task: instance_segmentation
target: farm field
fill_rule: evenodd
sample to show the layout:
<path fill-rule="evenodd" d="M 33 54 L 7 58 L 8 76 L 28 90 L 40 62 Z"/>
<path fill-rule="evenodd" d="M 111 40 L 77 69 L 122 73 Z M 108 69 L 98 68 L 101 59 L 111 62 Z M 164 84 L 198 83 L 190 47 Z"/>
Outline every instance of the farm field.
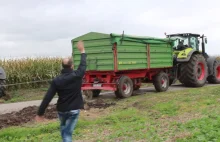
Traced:
<path fill-rule="evenodd" d="M 161 93 L 157 93 L 151 92 L 143 94 L 138 94 L 132 97 L 125 99 L 110 99 L 106 97 L 95 98 L 93 102 L 89 104 L 90 109 L 81 111 L 80 118 L 74 134 L 74 139 L 78 141 L 156 141 L 154 142 L 163 141 L 219 141 L 220 139 L 219 131 L 220 123 L 219 111 L 220 103 L 220 89 L 218 85 L 216 86 L 207 86 L 200 88 L 187 88 L 183 90 L 170 91 Z M 26 118 L 20 121 L 16 121 L 18 126 L 13 126 L 13 124 L 4 120 L 9 114 L 3 114 L 0 116 L 1 120 L 1 124 L 7 122 L 6 126 L 1 125 L 0 138 L 1 141 L 47 141 L 60 141 L 59 126 L 54 107 L 52 105 L 48 110 L 47 117 L 49 121 L 41 124 L 37 124 L 32 121 L 37 107 L 32 107 L 31 110 L 26 109 L 19 111 L 22 113 L 17 113 L 18 118 Z M 30 117 L 22 117 L 27 115 Z"/>
<path fill-rule="evenodd" d="M 6 73 L 7 79 L 8 90 L 22 89 L 26 89 L 43 87 L 48 84 L 49 81 L 60 73 L 61 67 L 61 58 L 33 58 L 35 59 L 29 58 L 26 58 L 22 59 L 18 59 L 4 60 L 0 60 L 0 66 L 3 67 Z"/>

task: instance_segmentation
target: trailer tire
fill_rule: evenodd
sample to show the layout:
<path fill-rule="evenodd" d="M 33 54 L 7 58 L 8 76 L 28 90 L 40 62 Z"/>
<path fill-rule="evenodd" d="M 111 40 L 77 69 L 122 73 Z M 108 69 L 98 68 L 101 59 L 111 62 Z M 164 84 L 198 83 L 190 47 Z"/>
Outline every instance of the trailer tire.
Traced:
<path fill-rule="evenodd" d="M 127 98 L 131 96 L 133 92 L 133 84 L 132 80 L 128 77 L 126 76 L 122 76 L 119 80 L 117 88 L 117 92 L 116 90 L 115 93 L 116 97 L 121 98 Z"/>
<path fill-rule="evenodd" d="M 213 66 L 212 65 L 213 69 L 213 74 L 208 76 L 207 80 L 209 83 L 218 84 L 220 83 L 220 61 L 216 60 L 215 59 Z"/>
<path fill-rule="evenodd" d="M 92 93 L 93 93 L 93 97 L 98 97 L 100 94 L 101 90 L 93 90 Z"/>
<path fill-rule="evenodd" d="M 84 98 L 84 100 L 92 100 L 93 96 L 92 92 L 93 94 L 92 90 L 84 90 L 83 92 L 82 90 L 82 94 Z"/>
<path fill-rule="evenodd" d="M 156 90 L 156 91 L 161 92 L 167 91 L 167 90 L 169 86 L 169 78 L 167 74 L 163 72 L 160 72 L 160 73 L 156 75 L 153 79 L 153 83 Z"/>

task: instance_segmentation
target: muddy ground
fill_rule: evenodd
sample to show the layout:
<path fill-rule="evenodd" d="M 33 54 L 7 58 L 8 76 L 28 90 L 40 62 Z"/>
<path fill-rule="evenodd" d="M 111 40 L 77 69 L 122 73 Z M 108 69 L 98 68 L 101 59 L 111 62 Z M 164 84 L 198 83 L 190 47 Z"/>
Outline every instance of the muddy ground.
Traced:
<path fill-rule="evenodd" d="M 0 129 L 12 126 L 19 126 L 26 123 L 34 121 L 34 118 L 36 115 L 38 108 L 37 106 L 29 106 L 19 111 L 15 112 L 8 113 L 0 115 Z M 87 103 L 85 109 L 90 110 L 88 109 L 95 108 L 104 109 L 112 105 L 115 105 L 115 103 L 105 103 L 104 100 L 100 99 L 95 100 L 97 101 Z M 56 105 L 50 105 L 46 110 L 45 114 L 45 118 L 50 120 L 55 119 L 57 119 L 57 116 Z"/>

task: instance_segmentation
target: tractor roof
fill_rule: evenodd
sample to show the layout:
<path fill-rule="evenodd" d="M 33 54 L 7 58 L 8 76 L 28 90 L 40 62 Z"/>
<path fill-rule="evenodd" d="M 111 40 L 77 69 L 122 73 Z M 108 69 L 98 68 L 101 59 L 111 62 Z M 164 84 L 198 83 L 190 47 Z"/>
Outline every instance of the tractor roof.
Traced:
<path fill-rule="evenodd" d="M 199 34 L 187 33 L 179 33 L 175 34 L 170 34 L 166 36 L 180 36 L 184 37 L 189 36 L 193 36 L 200 37 L 200 35 Z"/>

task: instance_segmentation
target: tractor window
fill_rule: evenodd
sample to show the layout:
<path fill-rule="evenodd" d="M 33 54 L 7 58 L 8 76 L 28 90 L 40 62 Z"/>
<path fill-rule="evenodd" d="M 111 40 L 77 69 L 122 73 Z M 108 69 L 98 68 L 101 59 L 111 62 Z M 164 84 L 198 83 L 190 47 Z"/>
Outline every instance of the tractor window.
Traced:
<path fill-rule="evenodd" d="M 174 43 L 174 44 L 173 48 L 177 50 L 182 50 L 182 47 L 188 47 L 189 45 L 188 46 L 189 40 L 188 42 L 188 37 L 183 37 L 175 36 L 177 37 L 173 37 L 171 38 L 176 38 L 177 39 Z"/>
<path fill-rule="evenodd" d="M 197 49 L 197 43 L 198 45 L 197 40 L 195 37 L 190 37 L 190 43 L 189 44 L 191 45 L 188 45 L 194 49 Z"/>

